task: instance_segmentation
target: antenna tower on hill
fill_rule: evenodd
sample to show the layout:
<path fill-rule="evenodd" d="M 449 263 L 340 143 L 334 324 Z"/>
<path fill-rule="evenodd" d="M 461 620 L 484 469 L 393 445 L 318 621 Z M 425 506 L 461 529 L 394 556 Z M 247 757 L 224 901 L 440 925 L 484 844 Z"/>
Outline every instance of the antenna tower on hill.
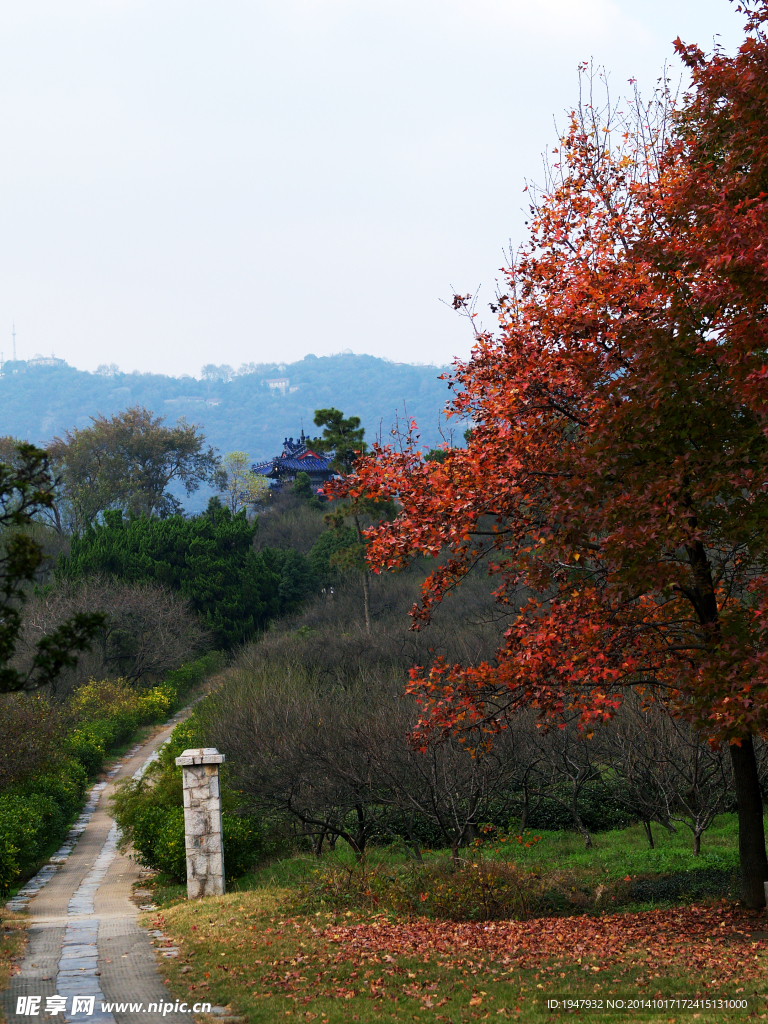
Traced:
<path fill-rule="evenodd" d="M 16 362 L 16 340 L 15 323 L 14 321 L 12 330 L 13 346 L 13 361 Z"/>

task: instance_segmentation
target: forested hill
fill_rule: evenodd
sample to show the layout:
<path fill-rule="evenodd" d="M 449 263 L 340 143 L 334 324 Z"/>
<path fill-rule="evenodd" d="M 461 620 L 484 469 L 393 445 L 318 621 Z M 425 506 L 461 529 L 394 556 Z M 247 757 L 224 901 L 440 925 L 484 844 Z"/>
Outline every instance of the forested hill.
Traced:
<path fill-rule="evenodd" d="M 316 408 L 335 406 L 348 415 L 360 415 L 368 439 L 373 439 L 382 428 L 385 438 L 397 414 L 402 422 L 405 412 L 418 423 L 423 444 L 438 445 L 440 412 L 451 396 L 446 384 L 438 379 L 441 368 L 392 363 L 374 356 L 349 354 L 326 357 L 308 356 L 293 364 L 251 364 L 234 375 L 229 367 L 206 367 L 206 379 L 120 372 L 114 367 L 107 372 L 88 373 L 71 367 L 5 363 L 5 373 L 0 378 L 0 435 L 10 435 L 43 444 L 66 429 L 90 426 L 90 416 L 100 413 L 110 415 L 139 404 L 174 422 L 182 416 L 202 426 L 207 439 L 223 454 L 235 450 L 245 451 L 256 461 L 279 453 L 284 436 L 298 436 L 303 426 L 307 434 L 314 434 L 313 415 Z M 454 428 L 460 441 L 463 426 Z"/>

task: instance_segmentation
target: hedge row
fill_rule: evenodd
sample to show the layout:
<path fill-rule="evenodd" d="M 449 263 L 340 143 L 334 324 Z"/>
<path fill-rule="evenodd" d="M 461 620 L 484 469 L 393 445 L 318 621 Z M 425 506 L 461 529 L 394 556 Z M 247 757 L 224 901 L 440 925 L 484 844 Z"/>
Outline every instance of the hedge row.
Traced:
<path fill-rule="evenodd" d="M 82 764 L 74 758 L 63 758 L 57 768 L 57 773 L 38 776 L 0 796 L 0 892 L 5 892 L 24 871 L 39 861 L 48 849 L 65 835 L 72 819 L 80 808 L 87 783 L 87 773 Z"/>
<path fill-rule="evenodd" d="M 212 652 L 197 660 L 168 673 L 162 683 L 150 689 L 138 690 L 122 681 L 91 682 L 78 689 L 68 707 L 78 723 L 71 731 L 67 739 L 67 751 L 84 765 L 90 776 L 101 771 L 107 754 L 130 737 L 139 726 L 163 721 L 178 708 L 189 690 L 221 667 L 223 657 L 217 652 Z"/>

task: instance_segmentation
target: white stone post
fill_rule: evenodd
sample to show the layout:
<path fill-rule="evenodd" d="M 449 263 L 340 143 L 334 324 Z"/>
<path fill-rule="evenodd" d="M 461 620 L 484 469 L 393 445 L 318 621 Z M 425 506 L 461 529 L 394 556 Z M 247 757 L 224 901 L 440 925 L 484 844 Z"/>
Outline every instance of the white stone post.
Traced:
<path fill-rule="evenodd" d="M 225 761 L 225 756 L 213 748 L 186 749 L 174 762 L 183 768 L 183 791 L 188 900 L 210 895 L 222 895 L 225 891 L 225 883 L 220 786 L 218 765 Z"/>

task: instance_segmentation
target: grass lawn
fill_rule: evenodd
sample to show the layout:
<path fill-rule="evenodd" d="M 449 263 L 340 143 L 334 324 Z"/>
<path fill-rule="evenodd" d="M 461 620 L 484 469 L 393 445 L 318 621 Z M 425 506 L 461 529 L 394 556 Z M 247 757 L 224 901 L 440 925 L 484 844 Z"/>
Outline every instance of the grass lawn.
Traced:
<path fill-rule="evenodd" d="M 163 974 L 175 996 L 225 1006 L 251 1024 L 280 1021 L 337 1024 L 406 1021 L 464 1022 L 511 1019 L 538 1022 L 576 1012 L 583 1021 L 655 1020 L 661 1022 L 768 1019 L 768 917 L 741 910 L 734 901 L 712 899 L 675 905 L 670 900 L 590 908 L 588 915 L 573 909 L 525 920 L 441 920 L 436 915 L 399 914 L 381 900 L 350 906 L 317 884 L 317 861 L 297 856 L 264 868 L 234 883 L 227 896 L 187 903 L 181 887 L 159 888 L 158 895 L 168 901 L 151 920 L 180 949 L 178 959 L 162 961 Z M 544 877 L 567 871 L 587 890 L 603 879 L 608 883 L 710 872 L 731 873 L 736 865 L 734 821 L 725 815 L 707 835 L 700 858 L 693 857 L 688 836 L 658 834 L 656 850 L 650 851 L 641 828 L 597 835 L 593 851 L 585 851 L 579 837 L 566 833 L 545 833 L 534 845 L 495 844 L 483 850 L 483 857 L 509 860 Z M 368 870 L 397 874 L 399 862 L 393 851 L 372 851 Z M 712 1001 L 725 999 L 748 1002 L 732 1009 Z M 579 999 L 593 1001 L 576 1009 L 563 1003 Z M 338 872 L 351 864 L 338 853 Z M 435 865 L 443 854 L 429 857 Z"/>
<path fill-rule="evenodd" d="M 592 909 L 610 909 L 612 889 L 623 907 L 638 908 L 677 902 L 684 891 L 695 897 L 738 894 L 738 825 L 735 814 L 719 816 L 705 835 L 700 855 L 694 855 L 688 830 L 671 833 L 656 827 L 654 833 L 655 848 L 650 850 L 642 825 L 594 835 L 592 849 L 586 850 L 583 839 L 576 833 L 563 831 L 529 832 L 521 843 L 514 836 L 502 842 L 485 843 L 462 854 L 467 861 L 515 865 L 523 873 L 559 881 L 562 887 L 594 893 L 604 889 L 603 904 Z M 264 886 L 272 888 L 316 887 L 317 876 L 336 866 L 342 874 L 353 868 L 354 860 L 347 847 L 339 843 L 333 855 L 326 854 L 321 868 L 315 858 L 295 856 L 269 865 L 233 882 L 229 889 L 246 890 Z M 370 874 L 393 872 L 401 878 L 420 871 L 402 849 L 370 848 L 365 864 Z M 425 851 L 423 855 L 427 870 L 447 864 L 446 851 Z M 595 900 L 588 898 L 574 901 L 574 908 L 587 909 Z"/>
<path fill-rule="evenodd" d="M 695 857 L 690 830 L 679 824 L 676 833 L 670 833 L 656 824 L 652 825 L 655 848 L 651 851 L 642 825 L 593 835 L 593 849 L 586 849 L 582 837 L 571 831 L 535 832 L 531 836 L 541 836 L 541 840 L 529 846 L 515 842 L 492 844 L 498 855 L 514 859 L 517 863 L 552 871 L 567 862 L 568 866 L 589 873 L 605 873 L 612 877 L 620 877 L 627 874 L 657 874 L 698 869 L 738 868 L 738 823 L 736 814 L 720 815 L 702 838 L 701 853 Z"/>

